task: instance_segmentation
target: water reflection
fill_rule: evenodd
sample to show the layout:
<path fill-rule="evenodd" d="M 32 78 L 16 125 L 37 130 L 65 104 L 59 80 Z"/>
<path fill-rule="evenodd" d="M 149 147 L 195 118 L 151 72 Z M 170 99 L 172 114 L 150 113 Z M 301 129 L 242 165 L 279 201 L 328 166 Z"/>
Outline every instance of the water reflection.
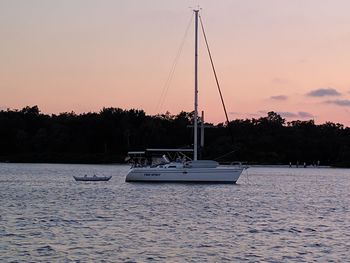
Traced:
<path fill-rule="evenodd" d="M 234 261 L 335 261 L 344 262 L 348 260 L 348 249 L 350 195 L 348 170 L 338 169 L 327 169 L 253 168 L 240 178 L 238 185 L 214 185 L 132 184 L 124 182 L 127 166 L 118 166 L 24 164 L 0 164 L 0 260 L 5 261 L 33 261 L 37 262 L 70 261 L 142 262 L 146 261 L 195 262 L 207 261 L 211 262 Z M 103 176 L 114 175 L 110 182 L 75 182 L 72 176 L 93 173 Z"/>

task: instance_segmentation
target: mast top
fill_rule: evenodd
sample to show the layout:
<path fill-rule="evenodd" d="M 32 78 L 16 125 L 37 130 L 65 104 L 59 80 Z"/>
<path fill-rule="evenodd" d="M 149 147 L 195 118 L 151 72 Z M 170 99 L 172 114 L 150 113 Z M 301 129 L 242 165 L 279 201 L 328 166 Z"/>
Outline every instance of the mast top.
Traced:
<path fill-rule="evenodd" d="M 195 7 L 189 7 L 192 8 L 193 12 L 197 13 L 201 10 L 203 9 L 198 5 Z"/>

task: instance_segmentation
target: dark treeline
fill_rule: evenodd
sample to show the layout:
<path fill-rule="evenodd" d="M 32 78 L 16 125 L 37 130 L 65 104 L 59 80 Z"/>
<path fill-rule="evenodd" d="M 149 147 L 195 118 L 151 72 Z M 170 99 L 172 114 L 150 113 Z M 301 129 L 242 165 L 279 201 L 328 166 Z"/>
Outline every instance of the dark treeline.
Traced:
<path fill-rule="evenodd" d="M 194 113 L 182 112 L 177 115 L 165 114 L 153 116 L 146 115 L 143 110 L 124 110 L 117 108 L 104 108 L 98 113 L 86 113 L 82 114 L 68 113 L 62 113 L 58 115 L 49 115 L 40 113 L 38 106 L 14 110 L 0 111 L 0 161 L 15 162 L 48 162 L 71 163 L 112 163 L 123 162 L 128 151 L 149 148 L 181 148 L 192 147 L 193 130 L 189 127 Z M 216 159 L 221 162 L 241 161 L 251 164 L 285 164 L 298 162 L 302 165 L 305 161 L 308 165 L 319 161 L 321 165 L 350 166 L 350 129 L 342 125 L 329 122 L 316 126 L 313 120 L 287 122 L 279 115 L 270 111 L 267 116 L 256 119 L 235 120 L 230 123 L 230 129 L 222 123 L 205 130 L 205 147 L 201 150 L 203 159 Z"/>

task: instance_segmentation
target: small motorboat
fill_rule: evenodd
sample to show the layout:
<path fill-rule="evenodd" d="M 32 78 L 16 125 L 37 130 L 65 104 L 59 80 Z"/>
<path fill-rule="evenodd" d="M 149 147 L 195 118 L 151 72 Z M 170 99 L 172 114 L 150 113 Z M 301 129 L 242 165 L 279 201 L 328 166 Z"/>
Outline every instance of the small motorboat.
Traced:
<path fill-rule="evenodd" d="M 95 176 L 97 175 L 89 176 L 85 175 L 81 177 L 77 176 L 73 176 L 76 181 L 106 181 L 110 180 L 112 176 Z"/>

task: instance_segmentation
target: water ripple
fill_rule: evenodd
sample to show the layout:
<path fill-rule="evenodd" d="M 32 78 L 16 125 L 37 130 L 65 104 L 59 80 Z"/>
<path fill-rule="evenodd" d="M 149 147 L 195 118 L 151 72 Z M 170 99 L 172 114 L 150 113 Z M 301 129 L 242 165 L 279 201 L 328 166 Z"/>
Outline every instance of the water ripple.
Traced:
<path fill-rule="evenodd" d="M 348 223 L 350 204 L 350 183 L 348 170 L 336 169 L 302 169 L 258 168 L 250 169 L 239 181 L 239 185 L 210 185 L 132 184 L 123 182 L 128 166 L 115 166 L 27 164 L 0 164 L 0 261 L 5 262 L 19 261 L 26 262 L 192 262 L 345 262 L 350 260 L 348 253 L 350 246 L 348 239 L 350 228 Z M 114 175 L 110 182 L 84 183 L 74 182 L 72 175 L 93 174 Z"/>

